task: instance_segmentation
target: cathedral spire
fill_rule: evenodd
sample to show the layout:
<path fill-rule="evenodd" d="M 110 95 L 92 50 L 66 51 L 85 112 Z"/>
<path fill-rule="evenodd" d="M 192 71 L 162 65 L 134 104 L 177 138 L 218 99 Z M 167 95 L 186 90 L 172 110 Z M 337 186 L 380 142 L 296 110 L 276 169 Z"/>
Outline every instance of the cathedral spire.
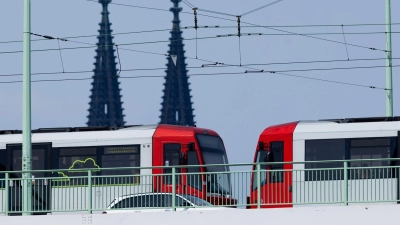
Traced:
<path fill-rule="evenodd" d="M 181 0 L 171 0 L 174 4 L 170 11 L 172 11 L 174 16 L 173 19 L 173 28 L 171 32 L 171 35 L 168 54 L 170 55 L 177 56 L 175 65 L 171 56 L 166 59 L 168 60 L 164 86 L 164 92 L 160 119 L 161 119 L 160 123 L 164 124 L 187 125 L 191 126 L 195 125 L 189 85 L 187 73 L 184 52 L 184 45 L 182 39 L 182 32 L 180 28 L 179 12 L 183 9 L 178 7 Z"/>
<path fill-rule="evenodd" d="M 87 126 L 123 126 L 125 125 L 122 105 L 119 84 L 117 76 L 118 71 L 116 67 L 115 56 L 115 52 L 110 21 L 109 20 L 109 16 L 108 5 L 112 0 L 99 0 L 99 2 L 102 6 L 102 19 L 100 25 L 95 61 L 95 66 L 91 92 L 89 113 Z"/>

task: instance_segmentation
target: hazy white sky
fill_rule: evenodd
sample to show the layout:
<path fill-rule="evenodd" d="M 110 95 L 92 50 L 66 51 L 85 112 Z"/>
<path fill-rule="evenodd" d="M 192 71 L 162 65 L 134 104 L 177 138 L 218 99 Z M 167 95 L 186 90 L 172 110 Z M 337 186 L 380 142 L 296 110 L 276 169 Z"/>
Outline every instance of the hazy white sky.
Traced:
<path fill-rule="evenodd" d="M 243 163 L 252 161 L 259 134 L 269 125 L 299 120 L 353 117 L 385 116 L 385 94 L 383 90 L 363 88 L 279 75 L 250 73 L 241 75 L 199 76 L 190 78 L 197 125 L 215 130 L 223 137 L 231 163 Z M 310 0 L 285 0 L 270 7 L 244 17 L 242 21 L 262 25 L 276 25 L 347 24 L 385 24 L 385 1 L 367 0 L 340 0 L 332 1 Z M 91 85 L 90 81 L 53 82 L 33 83 L 32 88 L 32 128 L 48 127 L 86 126 Z M 346 49 L 344 45 L 294 35 L 242 37 L 242 64 L 327 60 L 347 60 Z M 101 8 L 100 4 L 83 0 L 32 0 L 32 32 L 59 37 L 65 37 L 98 34 Z M 159 122 L 164 78 L 152 78 L 148 79 L 120 79 L 127 124 L 153 124 Z M 152 10 L 110 5 L 113 33 L 165 29 L 172 28 L 172 13 Z M 286 72 L 290 74 L 379 87 L 385 87 L 385 68 L 364 69 L 297 72 Z M 22 129 L 22 83 L 10 84 L 0 84 L 1 129 Z M 238 37 L 198 40 L 198 58 L 232 64 L 239 64 Z M 167 59 L 163 56 L 119 50 L 122 69 L 151 68 L 160 68 L 160 70 L 121 72 L 121 77 L 131 77 L 145 75 L 164 75 Z M 21 40 L 23 29 L 23 0 L 6 2 L 0 15 L 1 41 Z M 253 0 L 244 1 L 234 0 L 189 0 L 197 7 L 237 15 L 248 11 L 273 1 Z M 269 71 L 368 66 L 385 66 L 385 60 L 373 61 L 360 61 L 260 66 L 254 67 Z M 62 50 L 65 71 L 93 70 L 95 48 L 77 50 Z M 62 68 L 58 51 L 33 52 L 32 72 L 60 72 Z M 168 31 L 114 36 L 115 44 L 138 43 L 149 41 L 167 41 L 170 35 Z M 363 35 L 349 35 L 345 36 L 348 43 L 385 50 L 385 34 Z M 0 75 L 22 73 L 22 53 L 10 54 L 0 54 Z M 277 28 L 300 33 L 340 33 L 337 35 L 326 35 L 317 37 L 343 42 L 342 30 L 340 26 L 325 27 Z M 386 53 L 348 46 L 349 59 L 384 58 Z M 135 1 L 116 0 L 112 2 L 165 9 L 169 9 L 173 4 L 168 0 Z M 154 44 L 142 44 L 123 46 L 126 48 L 165 54 L 168 49 L 168 42 Z M 218 68 L 208 67 L 199 69 L 191 68 L 188 74 L 244 72 L 246 68 L 230 67 Z M 220 35 L 237 33 L 237 28 L 198 29 L 198 37 L 213 37 Z M 91 77 L 92 73 L 78 74 L 36 75 L 31 80 L 46 79 L 83 78 Z M 344 26 L 345 32 L 385 32 L 385 26 Z M 199 25 L 237 26 L 236 22 L 199 16 Z M 399 110 L 397 90 L 400 86 L 396 67 L 393 71 L 395 114 Z M 242 33 L 283 34 L 269 29 L 242 27 Z M 59 48 L 56 41 L 33 42 L 33 49 Z M 22 43 L 0 44 L 0 52 L 22 50 Z M 392 23 L 400 22 L 399 1 L 392 1 Z M 195 57 L 195 41 L 185 41 L 186 57 Z M 193 15 L 181 14 L 181 26 L 194 26 Z M 398 34 L 392 34 L 394 57 L 398 57 Z M 188 67 L 200 67 L 204 62 L 187 58 Z M 192 30 L 184 30 L 183 38 L 194 38 L 196 33 Z M 74 40 L 96 44 L 96 36 Z M 61 47 L 79 47 L 88 45 L 61 42 Z M 19 76 L 0 77 L 0 81 L 22 80 Z M 192 12 L 187 6 L 182 4 L 183 11 Z M 398 25 L 393 25 L 393 32 L 398 31 Z M 398 60 L 394 60 L 392 64 L 397 65 Z M 236 18 L 220 16 L 229 19 Z"/>

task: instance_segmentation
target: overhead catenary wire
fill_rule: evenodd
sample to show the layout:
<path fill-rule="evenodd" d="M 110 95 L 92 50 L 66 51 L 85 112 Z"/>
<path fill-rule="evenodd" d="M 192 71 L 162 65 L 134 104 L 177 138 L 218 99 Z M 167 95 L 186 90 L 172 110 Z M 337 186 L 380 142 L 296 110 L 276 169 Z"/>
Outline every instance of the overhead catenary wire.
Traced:
<path fill-rule="evenodd" d="M 273 30 L 277 31 L 294 35 L 297 35 L 310 38 L 316 39 L 333 43 L 341 44 L 345 44 L 345 43 L 338 41 L 323 38 L 315 37 L 305 34 L 301 34 L 294 32 L 284 30 L 280 29 L 273 28 L 268 26 L 259 25 L 242 21 L 243 24 L 246 24 L 259 27 Z M 380 49 L 373 47 L 369 47 L 355 44 L 351 44 L 347 43 L 349 46 L 362 48 L 372 50 L 376 50 L 386 52 L 388 51 Z M 230 21 L 235 21 L 235 20 L 224 18 L 213 16 L 206 15 L 202 14 L 198 14 L 198 15 L 205 16 L 207 17 L 220 19 Z"/>
<path fill-rule="evenodd" d="M 317 80 L 327 82 L 331 82 L 340 84 L 344 84 L 362 87 L 376 88 L 377 87 L 372 86 L 368 86 L 343 82 L 333 81 L 324 79 L 316 78 L 305 77 L 297 75 L 285 74 L 281 73 L 284 72 L 289 72 L 287 71 L 267 71 L 270 73 L 280 74 L 282 75 L 296 77 L 300 78 Z M 74 79 L 69 78 L 69 79 L 46 80 L 37 80 L 33 81 L 33 83 L 38 82 L 47 82 L 66 81 L 73 81 L 82 80 L 93 79 L 91 78 L 78 78 Z M 202 74 L 192 74 L 187 76 L 195 76 L 200 75 L 204 76 L 215 75 L 238 74 L 242 74 L 244 73 L 234 73 L 230 72 L 228 73 L 224 73 Z M 354 69 L 352 68 L 331 68 L 329 69 L 314 69 L 317 70 L 324 70 L 343 69 Z M 1 83 L 18 83 L 23 81 L 6 81 L 4 82 L 0 82 Z M 218 63 L 218 62 L 214 64 L 216 65 L 220 64 L 225 65 L 236 66 L 238 65 L 233 65 L 222 63 Z M 199 60 L 208 62 L 212 62 L 214 61 L 202 59 L 196 59 Z M 312 71 L 309 69 L 307 70 L 291 70 L 294 71 Z M 49 37 L 45 37 L 45 38 L 52 39 L 58 39 L 50 36 Z M 80 42 L 78 43 L 93 45 L 89 43 L 88 43 Z M 141 76 L 142 78 L 147 77 L 155 77 L 153 76 Z M 359 68 L 372 68 L 370 67 L 356 67 Z M 246 67 L 247 68 L 255 70 L 254 69 L 254 68 Z M 138 77 L 128 77 L 131 78 L 140 78 Z M 377 68 L 382 66 L 377 66 L 373 68 Z M 122 78 L 129 78 L 127 77 L 119 77 Z M 399 65 L 396 65 L 392 67 L 396 67 Z M 154 53 L 152 54 L 156 54 L 158 53 Z M 122 71 L 122 69 L 119 70 Z M 264 72 L 264 70 L 261 71 Z M 69 40 L 64 40 L 67 41 Z"/>
<path fill-rule="evenodd" d="M 160 11 L 171 12 L 168 10 L 159 8 L 149 7 L 141 6 L 126 4 L 111 2 L 109 4 L 128 7 L 134 8 L 145 9 Z M 98 0 L 84 0 L 90 2 L 98 3 Z M 186 13 L 188 12 L 183 12 Z"/>
<path fill-rule="evenodd" d="M 347 46 L 347 43 L 344 31 L 344 28 L 342 24 L 342 28 L 343 36 L 345 44 L 348 61 L 349 59 L 350 61 L 349 54 Z"/>
<path fill-rule="evenodd" d="M 59 49 L 60 56 L 61 62 L 63 73 L 65 72 L 63 60 L 61 50 L 60 44 L 58 39 L 57 41 Z"/>
<path fill-rule="evenodd" d="M 167 40 L 153 41 L 119 44 L 120 46 L 139 45 L 153 44 L 170 42 L 179 41 L 192 41 L 197 39 L 202 40 L 208 39 L 212 39 L 224 37 L 237 36 L 237 34 L 229 34 L 227 35 L 221 35 L 205 37 L 195 38 L 186 38 Z M 242 37 L 249 36 L 247 37 L 256 36 L 270 36 L 293 35 L 302 35 L 310 37 L 318 35 L 343 35 L 343 33 L 314 33 L 300 34 L 296 33 L 290 34 L 275 34 L 253 33 L 242 33 Z M 345 33 L 346 35 L 359 34 L 387 34 L 387 32 L 368 32 L 364 33 L 361 32 L 357 33 Z M 86 49 L 96 47 L 93 43 L 93 47 L 77 47 L 61 48 L 61 50 Z M 59 51 L 59 48 L 54 49 L 50 48 L 51 49 L 38 49 L 32 50 L 32 52 L 55 51 Z M 375 50 L 385 51 L 387 50 L 382 50 L 363 46 L 351 44 L 347 43 L 347 45 Z M 24 51 L 19 50 L 17 51 L 8 51 L 0 52 L 0 54 L 8 54 L 21 53 Z M 70 42 L 81 43 L 85 43 L 83 42 L 73 41 L 66 39 Z M 346 44 L 344 42 L 334 41 L 331 41 L 342 44 Z M 393 34 L 400 34 L 400 32 L 390 32 Z M 317 36 L 313 38 L 318 38 Z"/>
<path fill-rule="evenodd" d="M 333 83 L 350 85 L 355 86 L 372 88 L 377 89 L 381 89 L 383 88 L 378 88 L 374 86 L 370 86 L 355 84 L 343 82 L 329 80 L 317 78 L 313 78 L 296 75 L 281 73 L 284 72 L 288 72 L 286 71 L 266 71 L 270 73 L 278 74 L 306 79 L 309 79 Z M 78 81 L 91 79 L 93 78 L 79 78 L 71 79 L 73 78 L 70 78 L 66 79 L 44 80 L 38 80 L 32 81 L 32 83 L 43 82 L 50 82 L 69 81 Z M 230 75 L 239 74 L 244 74 L 248 73 L 247 70 L 246 72 L 233 73 L 231 72 L 227 73 L 223 73 L 201 74 L 190 74 L 187 76 L 202 76 L 219 75 L 223 75 L 232 74 Z M 4 84 L 19 83 L 23 81 L 3 81 L 5 82 L 0 82 L 0 84 Z M 122 78 L 139 78 L 154 77 L 158 77 L 156 76 L 141 76 L 139 77 L 119 77 Z M 202 59 L 197 59 L 199 60 L 208 62 L 212 62 L 214 61 Z M 225 65 L 229 65 L 231 64 L 220 63 L 216 62 L 215 65 L 220 64 Z M 254 68 L 246 67 L 247 68 L 255 70 L 254 69 Z M 299 71 L 307 71 L 305 70 L 296 70 Z M 396 65 L 392 67 L 396 67 L 399 65 Z M 322 69 L 316 69 L 319 70 L 324 70 Z M 157 76 L 160 77 L 165 77 L 163 76 Z M 237 66 L 235 65 L 230 65 L 233 66 Z M 343 68 L 338 68 L 341 69 L 345 69 Z M 264 72 L 264 70 L 261 71 Z M 380 67 L 382 66 L 377 66 Z M 366 68 L 368 67 L 363 67 Z M 329 69 L 324 69 L 327 70 Z M 382 89 L 385 90 L 387 89 Z"/>
<path fill-rule="evenodd" d="M 331 80 L 303 76 L 284 73 L 280 72 L 272 71 L 262 71 L 261 73 L 277 74 L 280 75 L 294 77 L 304 79 L 314 80 L 318 81 L 338 84 L 345 85 L 354 86 L 372 89 L 386 90 L 386 88 L 377 87 L 373 86 L 357 84 L 353 83 L 343 82 Z M 66 79 L 49 79 L 37 80 L 33 80 L 32 83 L 53 82 L 77 81 L 82 81 L 91 80 L 94 78 L 70 78 Z M 230 72 L 231 73 L 220 73 L 198 74 L 188 74 L 189 77 L 200 76 L 212 76 L 231 75 L 229 76 L 236 75 L 240 75 L 249 74 L 246 72 L 238 72 L 234 73 Z M 121 79 L 125 79 L 156 78 L 163 78 L 166 76 L 164 75 L 149 75 L 147 76 L 122 77 L 118 77 Z M 1 81 L 0 84 L 12 84 L 19 83 L 23 82 L 19 80 L 17 81 Z M 113 77 L 102 77 L 102 79 L 113 79 Z"/>
<path fill-rule="evenodd" d="M 280 2 L 284 0 L 278 0 L 276 1 L 275 1 L 266 5 L 262 6 L 252 10 L 245 13 L 241 14 L 242 17 L 246 15 L 250 14 L 265 8 L 271 6 Z"/>
<path fill-rule="evenodd" d="M 95 34 L 87 35 L 71 36 L 61 37 L 61 39 L 76 39 L 93 37 L 104 36 L 113 36 L 134 34 L 149 33 L 156 32 L 171 31 L 171 27 L 167 29 L 161 29 L 149 30 L 137 31 L 121 32 L 110 34 Z M 315 25 L 280 25 L 282 26 L 274 25 L 264 25 L 273 28 L 293 28 L 316 27 L 340 27 L 343 25 L 337 24 L 319 24 Z M 231 26 L 209 25 L 198 25 L 197 28 L 200 29 L 236 29 L 238 26 Z M 385 34 L 388 32 L 379 31 L 375 32 L 349 32 L 344 34 L 356 34 L 354 35 L 361 34 L 359 35 L 368 34 Z M 345 24 L 344 27 L 349 26 L 384 26 L 387 24 Z M 308 35 L 324 35 L 343 34 L 341 33 L 335 33 L 321 32 L 319 33 L 305 33 Z M 8 41 L 0 41 L 0 44 L 20 43 L 24 42 L 21 40 L 12 40 Z M 197 26 L 182 26 L 178 29 L 195 29 Z M 241 25 L 242 28 L 263 28 L 259 26 L 246 25 L 248 26 Z M 47 41 L 50 39 L 33 39 L 32 42 L 43 41 Z M 296 35 L 294 34 L 264 34 L 267 35 Z M 392 26 L 400 25 L 400 23 L 393 23 Z M 391 34 L 396 34 L 400 32 L 395 31 Z"/>
<path fill-rule="evenodd" d="M 334 43 L 341 44 L 345 44 L 345 43 L 338 41 L 328 39 L 324 38 L 314 37 L 310 35 L 302 34 L 301 34 L 294 32 L 284 30 L 271 27 L 267 26 L 259 25 L 242 21 L 242 23 L 259 27 L 264 27 L 264 28 L 273 30 L 286 33 L 289 33 L 301 36 L 329 42 Z M 109 3 L 112 4 L 119 5 L 129 7 L 157 10 L 164 11 L 169 11 L 169 10 L 147 7 L 135 6 L 126 4 L 114 3 Z M 379 49 L 374 47 L 370 47 L 354 44 L 347 43 L 347 45 L 354 47 L 357 47 L 371 50 L 375 50 L 385 52 L 387 52 L 387 50 Z M 236 15 L 208 10 L 199 9 L 197 10 L 201 11 L 218 14 L 223 15 L 236 17 Z M 235 21 L 235 20 L 224 18 L 206 15 L 202 14 L 198 14 L 198 15 L 207 16 L 212 18 L 216 18 L 225 20 L 230 21 Z M 87 1 L 94 2 L 98 2 L 95 0 L 85 0 Z M 180 12 L 183 13 L 191 14 L 190 12 Z"/>
<path fill-rule="evenodd" d="M 324 71 L 345 70 L 366 69 L 385 68 L 389 66 L 359 66 L 357 67 L 341 67 L 323 68 L 319 68 L 297 69 L 275 70 L 273 71 L 277 72 L 301 72 Z M 70 74 L 76 74 L 93 73 L 93 70 L 84 70 L 80 71 L 76 71 L 54 72 L 38 72 L 30 74 L 33 76 L 44 75 Z M 133 71 L 150 71 L 165 70 L 165 68 L 138 68 L 134 69 L 123 69 L 125 70 L 120 69 L 120 71 L 126 72 Z M 222 64 L 221 66 L 217 66 L 212 68 L 233 67 L 241 67 L 238 65 L 234 65 L 219 63 L 215 63 L 210 65 L 213 65 Z M 22 76 L 22 74 L 18 73 L 14 73 L 16 74 L 0 74 L 0 77 L 7 77 Z M 208 68 L 203 66 L 199 66 L 197 67 L 186 67 L 189 69 L 201 69 Z M 268 65 L 266 64 L 249 64 L 247 65 L 243 65 L 241 66 L 245 68 L 252 65 Z M 247 71 L 250 72 L 259 72 L 262 70 L 258 69 L 252 68 L 250 68 L 255 70 L 253 71 Z M 391 67 L 400 67 L 400 63 L 399 65 L 394 65 Z"/>
<path fill-rule="evenodd" d="M 185 4 L 191 8 L 195 8 L 195 6 L 188 1 L 187 0 L 183 0 L 184 4 Z"/>

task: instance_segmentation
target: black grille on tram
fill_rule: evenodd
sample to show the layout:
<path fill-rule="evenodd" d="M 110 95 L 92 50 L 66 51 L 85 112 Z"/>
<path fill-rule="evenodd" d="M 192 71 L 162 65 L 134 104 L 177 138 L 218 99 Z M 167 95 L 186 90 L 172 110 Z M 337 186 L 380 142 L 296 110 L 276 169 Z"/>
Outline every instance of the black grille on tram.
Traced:
<path fill-rule="evenodd" d="M 72 127 L 52 128 L 42 128 L 36 129 L 31 131 L 31 133 L 45 133 L 64 132 L 76 132 L 95 131 L 101 131 L 116 130 L 133 127 L 142 126 L 144 125 L 126 125 L 128 126 L 118 127 L 113 126 L 85 127 Z M 22 130 L 0 130 L 0 135 L 15 134 L 22 134 Z"/>
<path fill-rule="evenodd" d="M 328 119 L 318 120 L 321 121 L 327 121 L 339 123 L 357 123 L 376 122 L 383 122 L 396 121 L 400 121 L 400 117 L 398 116 L 396 117 L 375 117 L 357 118 L 353 118 L 335 119 Z"/>

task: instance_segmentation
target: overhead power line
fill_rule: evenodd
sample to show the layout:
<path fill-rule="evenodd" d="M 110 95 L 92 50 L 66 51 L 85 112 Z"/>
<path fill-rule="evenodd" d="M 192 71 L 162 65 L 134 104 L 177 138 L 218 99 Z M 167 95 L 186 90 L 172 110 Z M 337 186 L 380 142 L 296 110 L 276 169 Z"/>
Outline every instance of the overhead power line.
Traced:
<path fill-rule="evenodd" d="M 341 32 L 330 32 L 308 33 L 291 34 L 287 33 L 256 33 L 258 32 L 250 33 L 242 33 L 242 36 L 293 36 L 301 34 L 302 35 L 312 35 L 316 36 L 323 35 L 344 35 L 342 34 L 349 35 L 371 35 L 382 34 L 386 34 L 389 32 L 377 31 L 372 31 L 370 32 L 349 32 L 345 33 Z M 100 36 L 98 35 L 86 35 L 84 36 L 61 37 L 60 39 L 77 39 L 82 38 Z M 218 26 L 198 26 L 198 28 L 237 28 L 237 26 L 222 27 Z M 18 43 L 22 43 L 24 41 L 20 40 L 17 40 L 13 41 L 4 41 L 0 42 L 0 44 Z M 119 33 L 115 35 L 125 35 L 129 34 L 140 33 L 141 32 L 127 32 L 123 33 Z M 234 36 L 238 34 L 229 34 L 227 35 L 217 35 L 217 37 L 226 36 Z M 31 41 L 45 41 L 50 39 L 35 39 Z M 194 40 L 194 38 L 190 39 L 180 39 L 178 40 L 190 41 Z M 391 34 L 399 34 L 400 32 L 400 31 L 392 31 Z M 195 27 L 193 27 L 181 27 L 181 29 L 191 29 Z M 242 28 L 247 27 L 257 27 L 255 26 L 241 26 Z M 206 38 L 214 38 L 214 36 L 209 36 L 211 37 L 203 37 Z M 171 31 L 171 29 L 166 30 L 162 30 L 163 31 Z M 157 30 L 153 32 L 160 31 L 162 31 L 160 30 Z M 103 35 L 106 36 L 111 36 L 109 35 Z M 162 42 L 167 42 L 165 41 L 159 41 Z M 151 32 L 153 31 L 149 31 L 147 32 Z"/>
<path fill-rule="evenodd" d="M 345 45 L 346 43 L 338 41 L 328 39 L 324 38 L 315 37 L 310 35 L 297 33 L 295 32 L 288 31 L 267 26 L 259 25 L 242 21 L 241 22 L 241 23 L 258 27 L 277 31 L 289 34 L 302 36 L 305 37 L 316 39 L 333 43 Z M 354 47 L 362 48 L 372 50 L 376 50 L 384 52 L 388 52 L 386 50 L 378 49 L 379 48 L 370 47 L 354 44 L 347 43 L 347 45 Z M 218 17 L 200 14 L 197 14 L 203 16 L 220 19 L 229 21 L 236 22 L 236 20 Z"/>
<path fill-rule="evenodd" d="M 385 68 L 389 66 L 360 66 L 358 67 L 345 67 L 323 68 L 316 68 L 300 69 L 278 70 L 273 70 L 276 72 L 301 72 L 324 71 L 345 70 L 364 69 Z M 95 71 L 91 70 L 83 70 L 81 71 L 76 71 L 54 72 L 38 72 L 30 74 L 33 76 L 44 75 L 70 74 L 77 74 L 92 73 Z M 150 71 L 165 70 L 165 68 L 141 68 L 143 69 L 137 68 L 139 69 L 124 69 L 118 70 L 122 72 L 143 71 Z M 7 77 L 22 76 L 22 74 L 18 73 L 14 73 L 16 74 L 0 74 L 0 77 Z M 212 68 L 234 67 L 239 67 L 239 65 L 224 65 L 220 66 L 214 67 Z M 201 66 L 197 67 L 186 67 L 189 69 L 199 69 L 210 68 L 208 67 Z M 242 67 L 246 68 L 246 66 L 255 65 L 267 65 L 265 64 L 249 64 L 245 65 L 242 65 Z M 400 65 L 394 65 L 391 67 L 400 67 Z M 256 71 L 260 71 L 259 70 L 252 68 Z"/>
<path fill-rule="evenodd" d="M 310 35 L 302 34 L 301 34 L 294 32 L 284 30 L 275 28 L 268 26 L 259 25 L 242 21 L 241 22 L 241 23 L 249 25 L 251 25 L 281 32 L 286 33 L 297 35 L 314 39 L 339 44 L 345 45 L 346 44 L 349 46 L 361 48 L 378 51 L 387 52 L 387 50 L 380 49 L 373 47 L 364 46 L 360 45 L 341 42 L 324 38 L 315 37 Z M 162 11 L 168 11 L 169 13 L 169 10 L 153 8 L 149 7 L 136 6 L 132 5 L 116 3 L 110 3 L 113 4 L 128 7 L 157 10 Z M 196 14 L 198 15 L 225 20 L 230 21 L 236 22 L 237 20 L 230 19 L 213 16 L 201 14 Z M 225 15 L 237 17 L 237 16 L 230 14 L 226 13 L 222 13 L 208 10 L 210 12 L 220 14 L 225 14 Z M 182 11 L 181 13 L 189 14 L 193 14 L 190 12 L 186 12 Z M 95 0 L 85 0 L 87 1 L 94 2 L 98 2 Z M 201 8 L 197 10 L 201 11 Z"/>
<path fill-rule="evenodd" d="M 282 1 L 284 0 L 278 0 L 276 1 L 275 1 L 266 5 L 262 6 L 248 12 L 241 14 L 242 17 L 246 15 L 250 14 L 265 8 L 273 5 Z"/>
<path fill-rule="evenodd" d="M 132 5 L 128 4 L 124 4 L 112 2 L 108 3 L 111 4 L 121 6 L 135 8 L 144 9 L 160 11 L 170 12 L 169 10 L 158 8 L 148 7 Z M 98 3 L 98 0 L 85 0 L 85 1 Z M 188 12 L 181 12 L 183 13 L 187 13 L 191 14 Z"/>
<path fill-rule="evenodd" d="M 387 24 L 378 23 L 374 24 L 342 24 L 344 25 L 338 24 L 326 24 L 304 25 L 262 25 L 274 28 L 294 28 L 317 27 L 342 27 L 342 26 L 346 27 L 369 26 L 386 26 Z M 125 35 L 134 34 L 149 33 L 156 32 L 171 31 L 171 28 L 166 29 L 158 29 L 152 30 L 136 31 L 122 32 L 110 34 L 94 34 L 88 35 L 72 36 L 60 37 L 66 39 L 75 39 L 93 37 L 104 36 L 108 36 L 113 35 L 111 36 Z M 232 28 L 237 29 L 237 26 L 231 26 L 209 25 L 204 25 L 196 27 L 202 29 L 230 29 Z M 22 43 L 22 40 L 12 40 L 8 41 L 0 41 L 0 44 L 18 43 Z M 183 26 L 179 29 L 195 29 L 195 26 Z M 247 25 L 249 26 L 240 26 L 243 28 L 260 28 L 260 26 L 253 26 Z M 386 33 L 388 32 L 361 32 L 364 34 Z M 48 39 L 33 39 L 32 42 L 41 41 L 45 41 Z M 393 23 L 390 25 L 395 26 L 400 25 L 400 23 Z M 327 33 L 319 33 L 322 34 L 329 34 Z M 394 33 L 399 33 L 397 32 L 391 32 Z M 269 35 L 274 35 L 273 33 Z"/>
<path fill-rule="evenodd" d="M 372 86 L 358 84 L 331 80 L 316 78 L 303 76 L 284 73 L 272 71 L 261 71 L 260 73 L 276 74 L 286 76 L 294 77 L 304 79 L 314 80 L 318 81 L 338 84 L 345 85 L 354 86 L 372 89 L 386 90 L 386 88 L 383 88 Z M 92 79 L 94 78 L 69 78 L 67 79 L 49 79 L 37 80 L 33 80 L 32 83 L 53 82 L 77 81 L 93 80 Z M 250 73 L 246 72 L 238 72 L 234 73 L 220 73 L 198 74 L 191 74 L 187 75 L 190 77 L 199 76 L 209 76 L 232 75 L 247 75 Z M 150 75 L 148 76 L 123 77 L 118 77 L 121 79 L 133 79 L 154 78 L 163 78 L 166 76 L 164 75 Z M 17 80 L 19 81 L 6 81 L 0 82 L 0 84 L 10 84 L 21 83 L 22 81 Z M 115 77 L 104 77 L 104 79 L 115 79 Z"/>
<path fill-rule="evenodd" d="M 145 42 L 127 43 L 119 44 L 119 46 L 139 45 L 154 44 L 170 42 L 179 41 L 193 41 L 197 39 L 200 40 L 231 37 L 237 36 L 237 34 L 228 34 L 226 35 L 221 35 L 205 37 L 195 38 L 184 38 L 172 40 L 149 41 Z M 310 37 L 321 35 L 344 35 L 339 32 L 337 33 L 307 33 L 303 34 L 299 33 L 274 34 L 256 33 L 241 33 L 241 37 L 262 36 L 282 36 L 301 35 L 305 36 Z M 88 45 L 93 45 L 90 47 L 66 47 L 60 49 L 62 50 L 66 50 L 85 49 L 97 47 L 97 44 L 91 44 L 83 42 L 69 40 L 67 39 L 68 42 L 83 44 Z M 388 32 L 352 32 L 354 33 L 349 32 L 344 34 L 349 35 L 362 35 L 385 34 Z M 366 48 L 372 50 L 385 51 L 387 50 L 382 50 L 370 47 L 347 43 L 347 45 L 351 46 L 356 47 Z M 38 49 L 32 50 L 32 52 L 55 51 L 59 51 L 59 48 L 51 48 L 49 49 Z M 20 50 L 18 51 L 10 51 L 0 52 L 0 54 L 9 54 L 20 53 L 24 52 Z M 343 44 L 346 44 L 343 42 L 331 40 L 331 42 Z M 400 34 L 400 32 L 393 31 L 392 34 Z M 314 38 L 320 39 L 322 38 L 315 37 Z M 48 40 L 47 38 L 43 40 Z M 67 38 L 62 38 L 65 39 Z M 327 40 L 329 39 L 324 39 Z"/>

